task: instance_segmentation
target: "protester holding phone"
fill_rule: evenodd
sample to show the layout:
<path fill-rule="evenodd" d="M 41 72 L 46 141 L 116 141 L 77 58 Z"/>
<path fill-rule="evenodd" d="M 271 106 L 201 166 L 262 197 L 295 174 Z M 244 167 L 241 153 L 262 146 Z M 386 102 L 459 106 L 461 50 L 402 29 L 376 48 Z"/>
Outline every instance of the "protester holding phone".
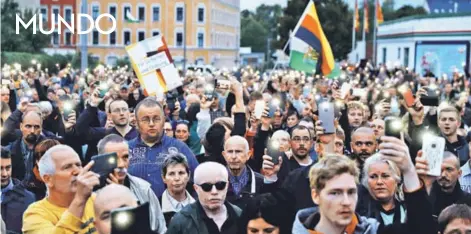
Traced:
<path fill-rule="evenodd" d="M 30 205 L 24 214 L 23 227 L 22 229 L 23 233 L 39 233 L 80 232 L 89 232 L 95 229 L 93 221 L 95 216 L 93 206 L 93 197 L 92 195 L 93 187 L 99 184 L 99 176 L 90 170 L 95 162 L 91 162 L 84 167 L 82 166 L 80 158 L 71 147 L 64 145 L 58 145 L 49 149 L 40 160 L 38 164 L 40 175 L 48 189 L 48 194 L 45 198 Z"/>

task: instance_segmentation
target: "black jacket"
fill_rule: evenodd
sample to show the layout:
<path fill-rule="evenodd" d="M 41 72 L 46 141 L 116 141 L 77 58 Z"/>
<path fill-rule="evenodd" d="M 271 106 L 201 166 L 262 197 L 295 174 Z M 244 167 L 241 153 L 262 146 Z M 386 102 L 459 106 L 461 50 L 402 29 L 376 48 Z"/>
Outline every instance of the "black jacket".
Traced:
<path fill-rule="evenodd" d="M 466 204 L 471 207 L 471 194 L 462 191 L 462 190 L 458 180 L 452 193 L 448 194 L 442 191 L 439 184 L 436 182 L 434 183 L 430 193 L 428 199 L 432 205 L 433 209 L 433 215 L 437 216 L 447 207 L 453 204 Z"/>
<path fill-rule="evenodd" d="M 15 178 L 19 180 L 23 180 L 25 176 L 26 172 L 26 167 L 24 159 L 24 156 L 22 152 L 22 148 L 21 143 L 22 145 L 23 138 L 19 138 L 9 146 L 10 154 L 11 152 L 12 168 L 12 178 Z M 47 138 L 41 135 L 40 136 L 33 148 L 34 149 L 38 143 L 46 139 L 48 139 Z M 29 160 L 31 160 L 32 165 L 34 165 L 34 159 L 32 155 Z"/>
<path fill-rule="evenodd" d="M 186 206 L 178 213 L 173 217 L 169 225 L 166 233 L 169 234 L 210 234 L 206 226 L 202 215 L 199 207 L 200 205 L 198 201 Z M 241 217 L 240 216 L 242 212 L 240 208 L 225 201 L 225 206 L 230 206 L 235 212 L 237 217 Z"/>
<path fill-rule="evenodd" d="M 4 199 L 1 204 L 1 210 L 2 218 L 5 222 L 7 231 L 13 231 L 11 232 L 21 233 L 23 214 L 28 207 L 31 203 L 35 202 L 35 196 L 30 192 L 25 189 L 19 180 L 11 179 L 14 186 L 11 190 L 7 191 L 4 196 Z"/>
<path fill-rule="evenodd" d="M 233 190 L 231 185 L 229 183 L 228 192 L 227 190 L 226 200 L 231 203 L 237 206 L 241 209 L 243 210 L 247 204 L 247 200 L 257 195 L 257 194 L 261 194 L 264 187 L 264 179 L 262 175 L 253 171 L 250 167 L 247 167 L 247 168 L 249 175 L 249 179 L 247 183 L 242 190 L 239 195 L 236 195 Z M 253 190 L 252 188 L 253 185 Z"/>

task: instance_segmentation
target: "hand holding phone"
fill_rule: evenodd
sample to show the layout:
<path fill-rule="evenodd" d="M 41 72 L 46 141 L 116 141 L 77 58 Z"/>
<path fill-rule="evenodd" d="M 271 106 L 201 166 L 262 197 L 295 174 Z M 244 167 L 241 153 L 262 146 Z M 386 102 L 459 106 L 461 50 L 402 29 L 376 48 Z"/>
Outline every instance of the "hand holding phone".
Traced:
<path fill-rule="evenodd" d="M 423 140 L 422 149 L 423 155 L 427 161 L 428 162 L 429 170 L 426 174 L 433 176 L 440 176 L 441 174 L 441 165 L 443 160 L 443 156 L 445 149 L 445 139 L 442 137 L 435 136 L 431 135 L 426 135 L 425 139 Z"/>
<path fill-rule="evenodd" d="M 328 102 L 324 101 L 325 102 L 320 103 L 318 107 L 319 119 L 322 122 L 322 126 L 324 130 L 324 134 L 328 134 L 335 133 L 335 126 L 334 122 L 335 116 L 335 108 L 333 103 Z"/>
<path fill-rule="evenodd" d="M 117 161 L 118 161 L 116 153 L 108 153 L 110 154 L 105 154 L 93 156 L 91 159 L 95 162 L 91 170 L 96 173 L 100 175 L 100 184 L 94 188 L 97 190 L 105 186 L 106 186 L 106 178 L 107 180 L 109 174 L 113 172 L 116 167 L 117 169 Z"/>
<path fill-rule="evenodd" d="M 271 157 L 273 164 L 278 165 L 279 163 L 279 157 L 283 155 L 283 154 L 279 149 L 280 145 L 278 141 L 278 140 L 272 138 L 268 141 L 267 146 L 267 155 L 269 155 Z"/>
<path fill-rule="evenodd" d="M 255 104 L 254 114 L 256 119 L 261 119 L 262 116 L 264 111 L 265 111 L 265 102 L 262 100 L 257 100 Z"/>

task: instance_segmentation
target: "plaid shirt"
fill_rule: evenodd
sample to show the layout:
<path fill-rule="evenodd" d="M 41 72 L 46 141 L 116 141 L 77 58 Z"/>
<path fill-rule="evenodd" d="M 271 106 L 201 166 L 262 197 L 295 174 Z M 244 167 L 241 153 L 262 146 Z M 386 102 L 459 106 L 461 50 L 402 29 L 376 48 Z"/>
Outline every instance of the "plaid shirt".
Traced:
<path fill-rule="evenodd" d="M 471 193 L 471 161 L 469 161 L 466 163 L 461 167 L 462 173 L 461 177 L 459 178 L 459 182 L 461 186 L 461 188 L 464 192 Z"/>
<path fill-rule="evenodd" d="M 219 118 L 220 117 L 225 117 L 227 116 L 225 111 L 220 109 L 216 110 L 215 111 L 211 109 L 210 112 L 211 119 L 211 123 L 213 123 L 215 119 Z"/>

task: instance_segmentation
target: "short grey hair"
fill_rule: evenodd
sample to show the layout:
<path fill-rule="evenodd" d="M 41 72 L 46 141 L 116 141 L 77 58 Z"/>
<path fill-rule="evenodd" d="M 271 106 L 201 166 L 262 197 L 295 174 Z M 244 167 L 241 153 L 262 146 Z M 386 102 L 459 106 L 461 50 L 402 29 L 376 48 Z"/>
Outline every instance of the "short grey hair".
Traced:
<path fill-rule="evenodd" d="M 161 167 L 162 169 L 162 177 L 165 177 L 167 172 L 168 167 L 176 165 L 181 164 L 185 167 L 186 172 L 190 175 L 190 170 L 188 162 L 186 158 L 186 156 L 181 153 L 174 153 L 176 154 L 171 154 L 169 155 L 165 158 Z"/>
<path fill-rule="evenodd" d="M 41 101 L 40 103 L 39 101 L 39 106 L 42 112 L 44 112 L 51 113 L 53 109 L 51 103 L 48 101 Z"/>
<path fill-rule="evenodd" d="M 364 164 L 362 173 L 363 173 L 362 177 L 362 181 L 361 181 L 363 185 L 366 188 L 371 192 L 370 189 L 368 182 L 368 177 L 369 179 L 368 173 L 371 166 L 380 163 L 385 163 L 387 164 L 393 178 L 396 182 L 397 183 L 396 194 L 396 198 L 402 202 L 403 198 L 402 192 L 400 188 L 401 181 L 401 172 L 398 166 L 393 162 L 389 160 L 384 159 L 379 152 L 366 159 Z"/>
<path fill-rule="evenodd" d="M 52 157 L 52 154 L 60 151 L 64 151 L 69 150 L 75 152 L 70 146 L 66 145 L 55 145 L 46 151 L 44 155 L 41 158 L 38 163 L 38 168 L 41 179 L 42 178 L 46 175 L 54 175 L 55 173 L 55 163 Z"/>
<path fill-rule="evenodd" d="M 246 139 L 238 135 L 233 135 L 235 136 L 232 136 L 226 140 L 224 146 L 224 151 L 226 147 L 229 142 L 232 141 L 236 140 L 241 141 L 243 142 L 245 150 L 245 153 L 248 153 L 250 150 L 248 142 Z"/>
<path fill-rule="evenodd" d="M 108 143 L 123 143 L 127 144 L 127 141 L 122 137 L 116 134 L 111 134 L 106 136 L 98 142 L 97 146 L 98 152 L 98 154 L 104 154 L 105 152 L 105 148 Z"/>
<path fill-rule="evenodd" d="M 290 135 L 287 131 L 283 130 L 277 130 L 277 131 L 273 133 L 272 138 L 273 139 L 278 139 L 284 137 L 288 139 L 289 141 L 290 139 Z"/>

